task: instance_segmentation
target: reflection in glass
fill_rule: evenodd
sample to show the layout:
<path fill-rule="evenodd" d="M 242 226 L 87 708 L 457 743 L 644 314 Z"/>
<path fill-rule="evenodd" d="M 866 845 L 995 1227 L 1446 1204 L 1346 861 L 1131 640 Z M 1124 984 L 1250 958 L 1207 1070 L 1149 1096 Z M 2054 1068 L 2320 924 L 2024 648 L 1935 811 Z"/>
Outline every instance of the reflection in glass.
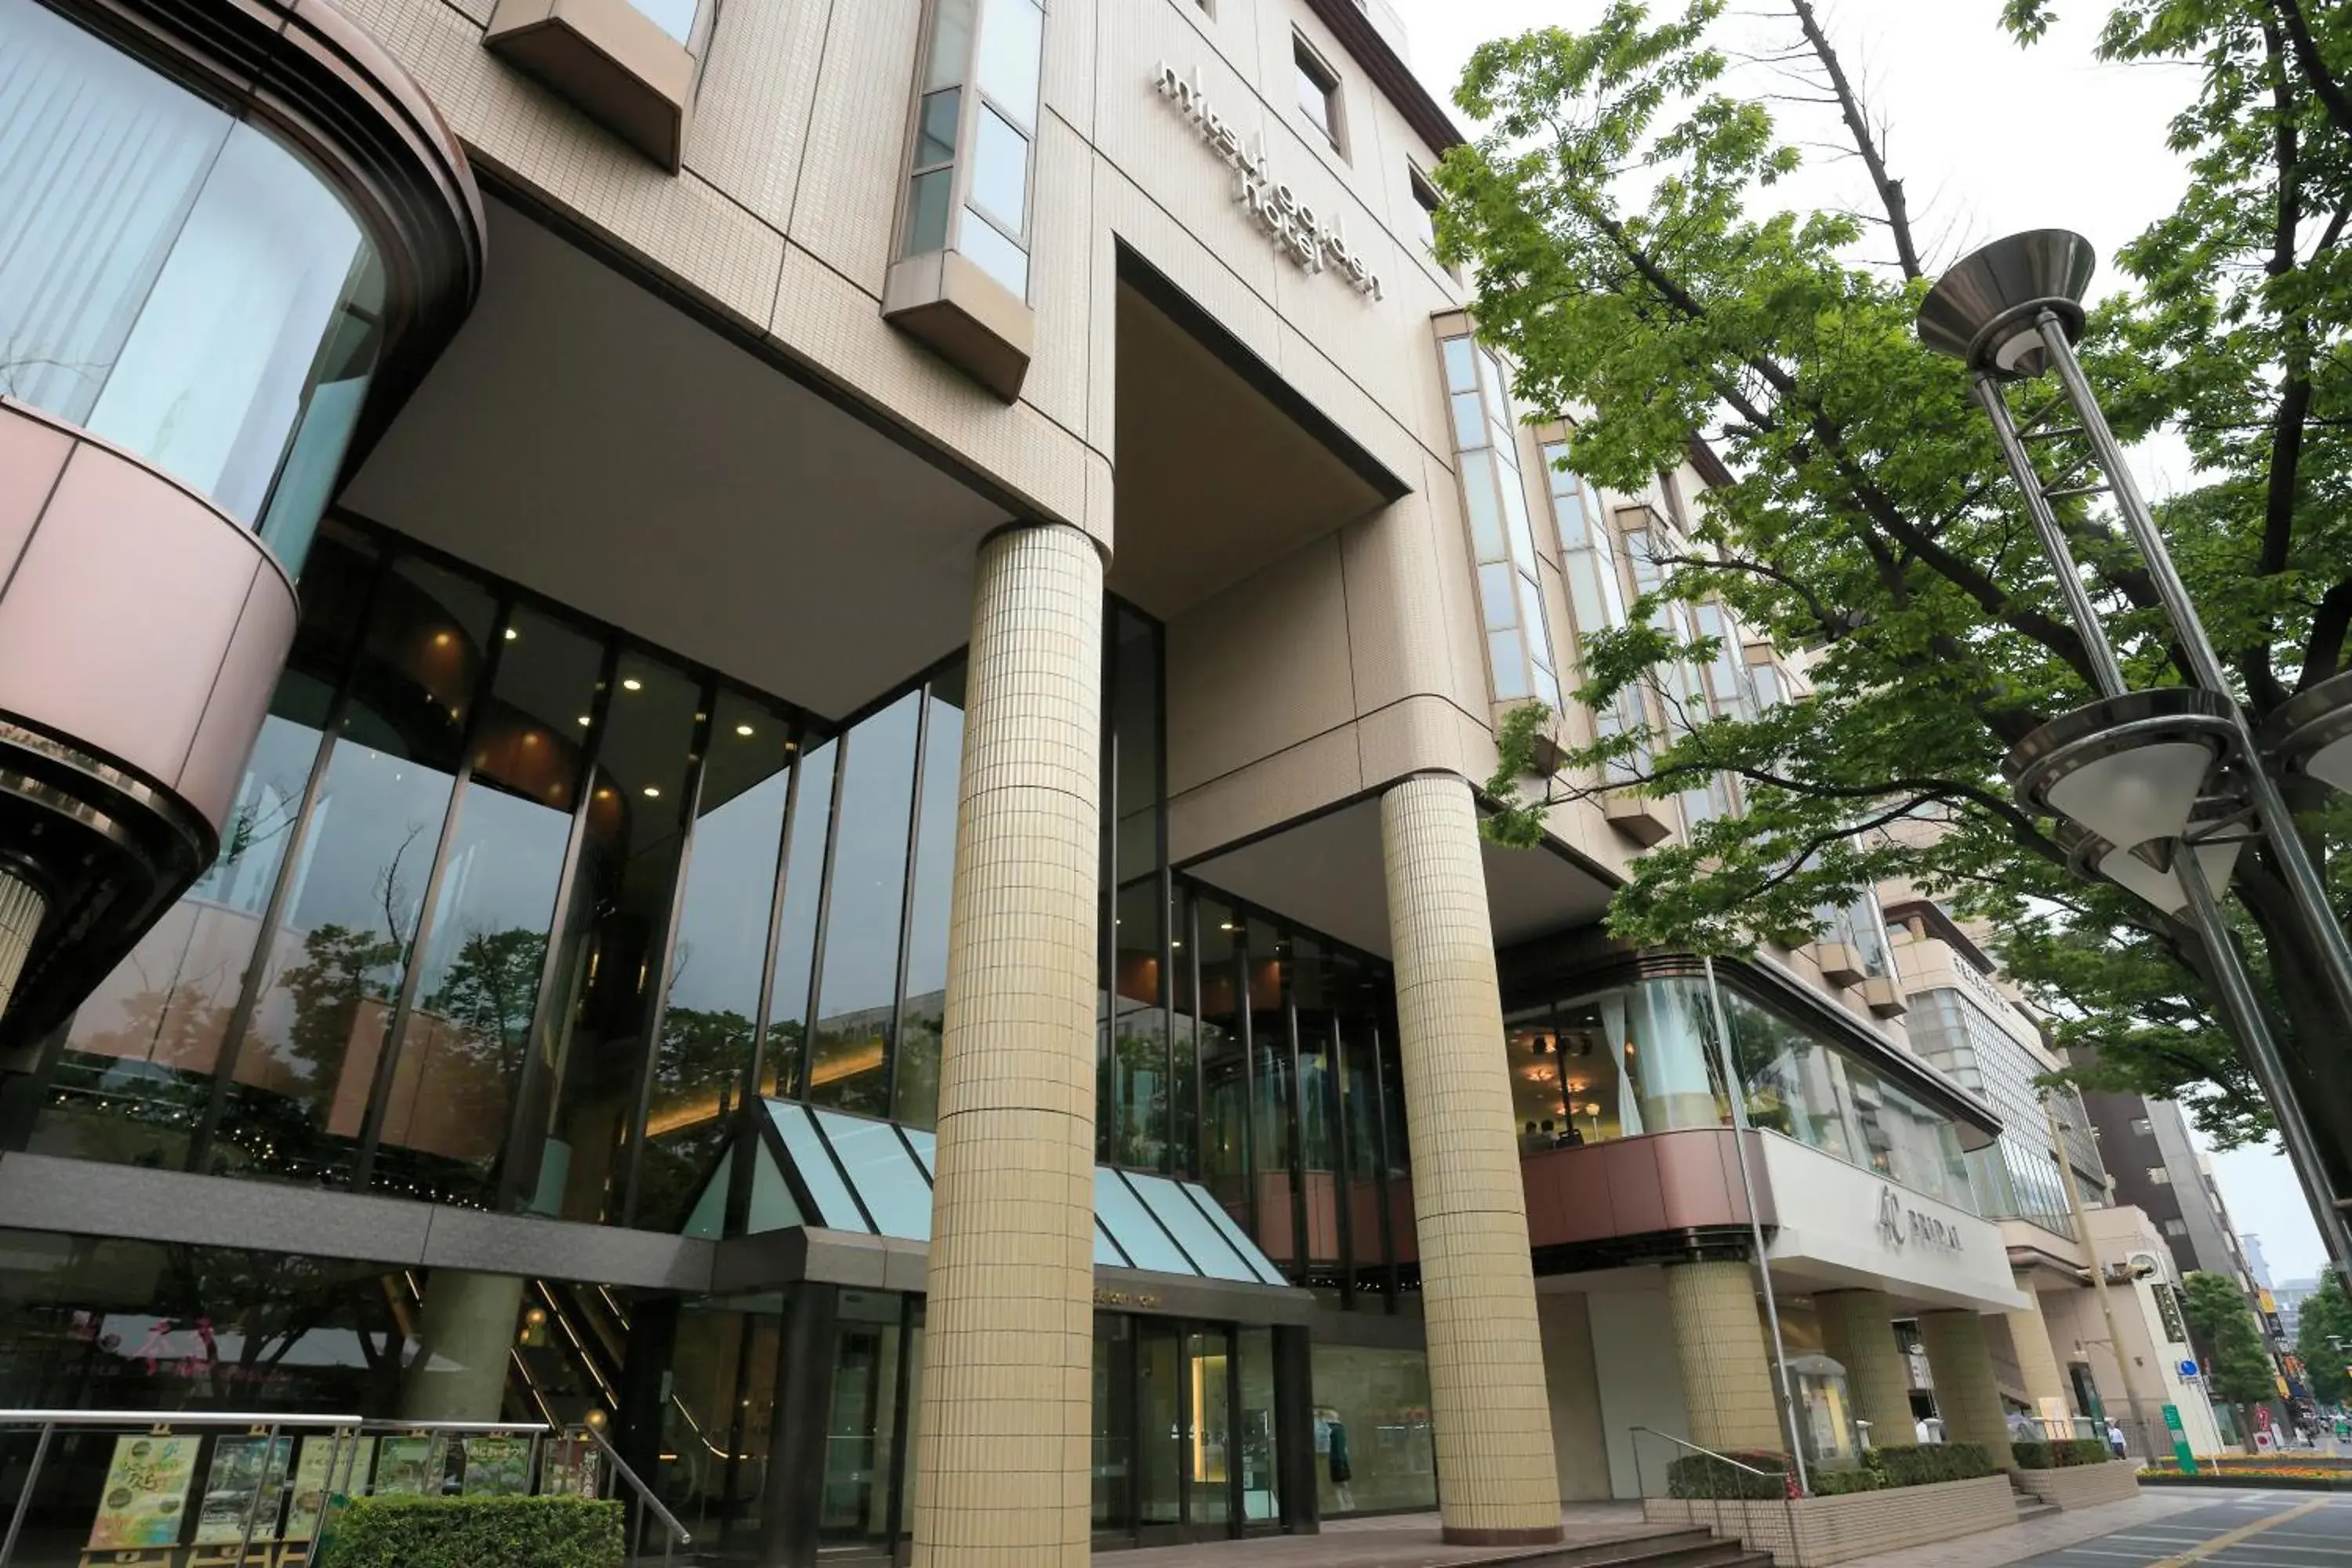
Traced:
<path fill-rule="evenodd" d="M 887 1490 L 894 1441 L 901 1306 L 897 1294 L 845 1290 L 840 1293 L 825 1437 L 819 1537 L 828 1542 L 882 1542 L 887 1537 Z"/>
<path fill-rule="evenodd" d="M 1315 1479 L 1323 1514 L 1328 1516 L 1436 1507 L 1436 1489 L 1426 1356 L 1421 1352 L 1317 1342 L 1311 1348 Z"/>
<path fill-rule="evenodd" d="M 1019 237 L 1024 228 L 1029 147 L 1025 138 L 991 108 L 982 107 L 978 114 L 972 164 L 971 193 L 972 202 L 1010 236 Z"/>
<path fill-rule="evenodd" d="M 889 1110 L 888 1057 L 893 1033 L 916 743 L 922 693 L 917 690 L 859 723 L 846 738 L 839 810 L 832 847 L 816 1032 L 809 1083 L 809 1097 L 816 1102 L 882 1116 Z"/>
<path fill-rule="evenodd" d="M 1237 1447 L 1240 1459 L 1243 1520 L 1251 1524 L 1279 1519 L 1279 1475 L 1276 1442 L 1276 1384 L 1272 1331 L 1269 1328 L 1243 1326 L 1236 1334 L 1239 1394 Z"/>
<path fill-rule="evenodd" d="M 304 791 L 352 640 L 365 611 L 373 563 L 357 543 L 337 535 L 318 549 L 305 574 L 295 644 L 231 806 L 229 825 L 214 864 L 85 1000 L 72 1020 L 46 1107 L 27 1145 L 35 1152 L 178 1166 L 190 1156 L 268 899 L 295 832 Z"/>
<path fill-rule="evenodd" d="M 763 1055 L 761 1093 L 774 1097 L 802 1094 L 801 1077 L 828 833 L 833 806 L 839 742 L 829 740 L 804 750 L 798 766 L 788 829 L 784 891 L 776 941 L 770 1018 Z"/>
<path fill-rule="evenodd" d="M 281 921 L 259 959 L 265 973 L 214 1160 L 240 1173 L 338 1184 L 349 1179 L 355 1164 L 463 746 L 467 716 L 487 661 L 495 608 L 483 589 L 422 563 L 403 560 L 383 582 L 317 805 L 306 824 Z M 403 1195 L 442 1196 L 444 1170 L 415 1170 L 393 1184 Z M 452 1197 L 467 1197 L 471 1184 L 458 1178 Z"/>
<path fill-rule="evenodd" d="M 1234 1409 L 1230 1394 L 1231 1337 L 1223 1327 L 1191 1330 L 1186 1335 L 1185 1366 L 1190 1386 L 1192 1419 L 1186 1457 L 1190 1481 L 1190 1515 L 1194 1525 L 1223 1525 L 1232 1517 Z"/>
<path fill-rule="evenodd" d="M 373 246 L 328 182 L 252 121 L 237 121 L 43 7 L 21 0 L 0 0 L 0 210 L 13 216 L 12 243 L 0 258 L 0 388 L 150 459 L 250 526 L 262 517 L 276 485 L 289 491 L 265 535 L 298 571 L 331 473 L 339 465 L 379 349 L 384 279 Z"/>
<path fill-rule="evenodd" d="M 524 1059 L 582 766 L 575 715 L 592 701 L 602 653 L 595 642 L 540 614 L 524 611 L 510 621 L 471 749 L 471 773 L 446 862 L 384 1112 L 378 1180 L 393 1186 L 423 1180 L 480 1203 L 490 1199 L 490 1172 L 508 1139 L 511 1095 Z"/>
<path fill-rule="evenodd" d="M 1041 86 L 1039 79 L 1044 16 L 1035 0 L 985 0 L 973 77 L 981 89 L 1003 107 L 1024 128 L 1033 125 Z"/>
<path fill-rule="evenodd" d="M 1135 1321 L 1140 1411 L 1136 1471 L 1137 1514 L 1142 1525 L 1176 1523 L 1180 1519 L 1179 1469 L 1184 1458 L 1179 1384 L 1181 1361 L 1177 1326 L 1162 1320 L 1138 1317 Z"/>
<path fill-rule="evenodd" d="M 776 865 L 784 817 L 793 743 L 788 721 L 766 706 L 730 690 L 722 690 L 712 711 L 708 754 L 698 792 L 693 844 L 686 872 L 654 1065 L 638 1210 L 646 1225 L 660 1229 L 676 1214 L 722 1143 L 748 1083 Z"/>
<path fill-rule="evenodd" d="M 1131 1320 L 1127 1314 L 1098 1312 L 1094 1317 L 1092 1405 L 1091 1526 L 1097 1533 L 1121 1532 L 1133 1529 L 1131 1489 L 1134 1443 L 1135 1395 L 1134 1337 Z"/>
<path fill-rule="evenodd" d="M 591 783 L 574 902 L 593 911 L 583 941 L 569 957 L 570 972 L 557 975 L 549 1011 L 562 1021 L 550 1068 L 557 1093 L 554 1130 L 541 1163 L 540 1190 L 560 1196 L 559 1215 L 580 1221 L 627 1220 L 630 1152 L 637 1141 L 640 1096 L 646 1090 L 647 1036 L 658 987 L 684 833 L 684 814 L 696 734 L 706 721 L 701 684 L 666 664 L 632 653 L 622 658 Z M 640 1215 L 650 1226 L 675 1216 Z"/>
<path fill-rule="evenodd" d="M 941 1036 L 943 1028 L 949 926 L 964 721 L 962 666 L 960 662 L 930 681 L 918 804 L 919 826 L 908 919 L 907 970 L 897 1058 L 894 1115 L 903 1122 L 928 1129 L 936 1121 Z"/>

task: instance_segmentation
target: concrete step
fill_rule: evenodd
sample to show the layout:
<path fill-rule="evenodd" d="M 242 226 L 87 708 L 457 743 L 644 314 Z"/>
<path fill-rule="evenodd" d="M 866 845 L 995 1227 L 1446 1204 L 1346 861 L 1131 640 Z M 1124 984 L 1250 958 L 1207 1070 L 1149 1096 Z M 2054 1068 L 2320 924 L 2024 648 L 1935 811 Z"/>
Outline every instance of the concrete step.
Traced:
<path fill-rule="evenodd" d="M 1692 1529 L 1559 1548 L 1549 1552 L 1513 1554 L 1507 1561 L 1515 1568 L 1520 1564 L 1539 1565 L 1543 1568 L 1747 1568 L 1748 1560 L 1759 1554 L 1751 1553 L 1737 1541 L 1719 1538 L 1706 1529 Z"/>

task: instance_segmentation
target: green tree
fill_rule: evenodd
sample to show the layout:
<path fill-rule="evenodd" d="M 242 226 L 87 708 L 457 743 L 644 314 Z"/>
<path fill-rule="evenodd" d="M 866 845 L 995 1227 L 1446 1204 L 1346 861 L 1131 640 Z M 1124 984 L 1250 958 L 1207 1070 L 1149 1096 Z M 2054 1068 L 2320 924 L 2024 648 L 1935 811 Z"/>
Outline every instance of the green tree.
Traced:
<path fill-rule="evenodd" d="M 2352 1362 L 2352 1298 L 2347 1298 L 2341 1278 L 2332 1273 L 2326 1275 L 2317 1292 L 2305 1301 L 2299 1319 L 2296 1352 L 2304 1366 L 2313 1397 L 2323 1404 L 2340 1405 L 2352 1401 L 2352 1373 L 2347 1373 L 2347 1363 Z"/>
<path fill-rule="evenodd" d="M 1580 627 L 1580 704 L 1603 714 L 1636 693 L 1646 722 L 1581 736 L 1569 719 L 1561 769 L 1531 778 L 1533 712 L 1507 734 L 1489 832 L 1525 844 L 1560 801 L 1620 787 L 1664 798 L 1725 778 L 1741 807 L 1646 854 L 1611 909 L 1611 929 L 1632 942 L 1718 952 L 1807 940 L 1832 909 L 1883 879 L 1904 878 L 2001 931 L 2003 962 L 2055 1015 L 2060 1043 L 2097 1047 L 2090 1083 L 2180 1098 L 2224 1145 L 2262 1135 L 2268 1112 L 2208 1001 L 2210 957 L 2192 929 L 2110 886 L 2081 881 L 2050 826 L 2018 807 L 1999 766 L 2013 742 L 2094 694 L 2087 658 L 1959 363 L 1927 353 L 1912 330 L 1931 271 L 1903 186 L 1809 0 L 1785 0 L 1790 52 L 1774 64 L 1814 78 L 1874 195 L 1869 211 L 1787 211 L 1778 188 L 1801 161 L 1766 105 L 1727 91 L 1722 0 L 1689 0 L 1661 18 L 1635 0 L 1615 0 L 1590 28 L 1549 27 L 1481 47 L 1456 96 L 1490 130 L 1441 164 L 1443 251 L 1475 264 L 1480 331 L 1514 357 L 1521 403 L 1542 413 L 1575 412 L 1568 462 L 1601 485 L 1634 493 L 1684 461 L 1698 431 L 1728 460 L 1684 539 L 1653 530 L 1660 586 L 1636 602 L 1623 628 Z M 2171 130 L 2191 169 L 2180 207 L 2117 258 L 2132 288 L 2096 312 L 2080 351 L 2125 440 L 2168 424 L 2185 435 L 2207 482 L 2164 509 L 2180 567 L 2254 716 L 2343 666 L 2352 611 L 2352 131 L 2328 98 L 2352 55 L 2352 6 L 2284 26 L 2266 0 L 2121 0 L 2102 35 L 2105 59 L 2196 61 L 2198 95 Z M 2268 853 L 2249 848 L 2232 883 L 2243 936 L 2300 1089 L 2336 1147 L 2337 1189 L 2352 1191 L 2352 1073 L 2317 1070 L 2346 1037 Z M 2137 685 L 2183 682 L 2146 573 L 2099 497 L 2065 500 L 2060 515 Z M 1811 649 L 1804 698 L 1766 708 L 1692 701 L 1687 668 L 1719 651 L 1685 613 L 1709 601 L 1783 649 Z M 2007 395 L 2049 465 L 2075 457 L 2052 386 L 2031 383 Z M 2340 847 L 2350 813 L 2304 817 L 2315 852 Z M 2023 0 L 2011 19 L 2024 37 L 2047 18 Z"/>
<path fill-rule="evenodd" d="M 2252 1447 L 2252 1408 L 2276 1396 L 2275 1371 L 2246 1298 L 2232 1280 L 2220 1274 L 2200 1270 L 2186 1275 L 2181 1303 L 2192 1328 L 2204 1338 L 2209 1348 L 2208 1385 L 2213 1395 L 2230 1406 L 2236 1417 L 2242 1439 Z"/>

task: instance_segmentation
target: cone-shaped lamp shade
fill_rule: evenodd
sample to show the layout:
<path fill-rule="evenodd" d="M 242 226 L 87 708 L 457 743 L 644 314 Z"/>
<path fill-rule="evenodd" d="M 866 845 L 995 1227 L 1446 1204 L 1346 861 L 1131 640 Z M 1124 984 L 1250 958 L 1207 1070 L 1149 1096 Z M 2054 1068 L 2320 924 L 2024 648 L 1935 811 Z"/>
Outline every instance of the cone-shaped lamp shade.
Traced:
<path fill-rule="evenodd" d="M 2045 798 L 2050 807 L 2116 846 L 2130 847 L 2153 840 L 2173 840 L 2184 831 L 2214 760 L 2212 749 L 2197 741 L 2153 740 L 2146 743 L 2121 748 L 2073 769 L 2046 786 Z"/>
<path fill-rule="evenodd" d="M 2080 332 L 2084 318 L 2081 301 L 2097 264 L 2095 250 L 2083 237 L 2063 229 L 2042 229 L 2011 236 L 1978 249 L 1947 270 L 1922 303 L 1916 325 L 1926 346 L 2005 377 L 2032 376 L 2047 368 L 2048 360 L 2035 323 L 2043 308 L 2055 312 L 2071 339 Z"/>
<path fill-rule="evenodd" d="M 2098 870 L 2104 875 L 2168 914 L 2179 914 L 2187 909 L 2187 898 L 2174 872 L 2160 869 L 2137 853 L 2111 848 L 2098 860 Z M 2201 846 L 2195 850 L 2208 885 L 2217 900 L 2224 894 L 2242 845 L 2235 838 Z"/>
<path fill-rule="evenodd" d="M 2264 727 L 2264 741 L 2289 771 L 2305 773 L 2337 789 L 2352 793 L 2352 670 L 2327 678 L 2294 696 L 2274 712 Z"/>

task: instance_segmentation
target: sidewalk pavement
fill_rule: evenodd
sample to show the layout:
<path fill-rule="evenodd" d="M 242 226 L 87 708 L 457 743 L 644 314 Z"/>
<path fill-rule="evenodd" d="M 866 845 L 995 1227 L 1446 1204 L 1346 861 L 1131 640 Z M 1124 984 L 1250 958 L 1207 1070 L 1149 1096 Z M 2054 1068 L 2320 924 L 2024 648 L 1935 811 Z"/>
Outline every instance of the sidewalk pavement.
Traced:
<path fill-rule="evenodd" d="M 1839 1568 L 1997 1568 L 2210 1504 L 2218 1500 L 2213 1492 L 2187 1488 L 2170 1489 L 2145 1488 L 2133 1499 L 2091 1508 L 2052 1513 L 2016 1524 L 1954 1540 L 1850 1560 Z"/>
<path fill-rule="evenodd" d="M 1223 1542 L 1097 1554 L 1097 1562 L 1123 1568 L 1469 1568 L 1480 1564 L 1506 1563 L 1560 1550 L 1559 1546 L 1509 1548 L 1450 1546 L 1443 1543 L 1439 1514 L 1430 1512 L 1326 1521 L 1318 1535 L 1259 1537 L 1244 1542 Z M 1572 1505 L 1562 1512 L 1567 1545 L 1592 1544 L 1671 1532 L 1675 1527 L 1645 1523 L 1639 1503 Z"/>

